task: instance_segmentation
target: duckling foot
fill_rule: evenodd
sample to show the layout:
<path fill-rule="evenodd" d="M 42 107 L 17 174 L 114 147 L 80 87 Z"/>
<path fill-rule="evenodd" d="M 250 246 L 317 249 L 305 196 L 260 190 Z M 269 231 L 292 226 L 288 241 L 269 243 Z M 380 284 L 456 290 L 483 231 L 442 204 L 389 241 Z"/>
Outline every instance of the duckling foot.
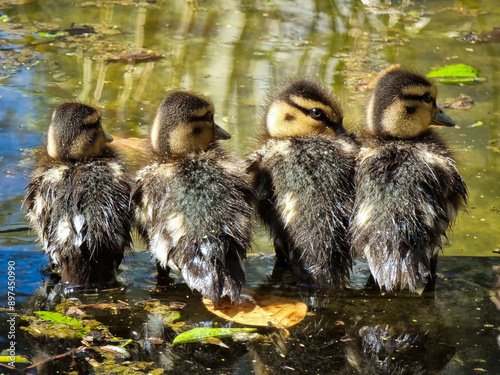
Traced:
<path fill-rule="evenodd" d="M 285 262 L 280 262 L 277 258 L 272 272 L 269 278 L 269 282 L 274 283 L 285 284 L 290 285 L 299 284 L 300 280 L 296 277 L 292 271 L 291 267 L 292 266 Z"/>
<path fill-rule="evenodd" d="M 169 276 L 169 269 L 164 269 L 158 262 L 157 265 L 157 273 L 158 271 L 157 278 L 157 287 L 164 287 L 169 285 L 173 283 L 173 279 Z"/>

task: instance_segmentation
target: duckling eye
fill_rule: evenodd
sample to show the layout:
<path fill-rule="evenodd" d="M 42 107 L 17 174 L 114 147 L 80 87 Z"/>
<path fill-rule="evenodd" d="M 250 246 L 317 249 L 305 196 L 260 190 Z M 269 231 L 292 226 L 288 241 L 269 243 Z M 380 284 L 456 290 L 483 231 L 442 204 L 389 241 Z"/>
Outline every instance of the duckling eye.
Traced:
<path fill-rule="evenodd" d="M 197 135 L 201 134 L 202 130 L 201 128 L 197 127 L 195 128 L 194 128 L 192 133 L 194 134 L 192 135 Z"/>
<path fill-rule="evenodd" d="M 431 97 L 430 93 L 427 93 L 422 96 L 422 100 L 427 103 L 430 103 L 432 101 L 432 97 Z"/>
<path fill-rule="evenodd" d="M 416 107 L 406 107 L 405 110 L 406 108 L 406 113 L 410 115 L 414 114 L 416 111 Z"/>
<path fill-rule="evenodd" d="M 92 133 L 88 139 L 88 141 L 87 139 L 88 144 L 92 144 L 94 143 L 96 138 L 96 134 L 94 133 Z"/>
<path fill-rule="evenodd" d="M 213 120 L 213 116 L 212 113 L 208 112 L 204 115 L 203 119 L 204 121 L 211 122 Z"/>
<path fill-rule="evenodd" d="M 317 108 L 312 108 L 310 111 L 310 116 L 316 119 L 320 118 L 321 117 L 323 113 L 321 109 Z"/>

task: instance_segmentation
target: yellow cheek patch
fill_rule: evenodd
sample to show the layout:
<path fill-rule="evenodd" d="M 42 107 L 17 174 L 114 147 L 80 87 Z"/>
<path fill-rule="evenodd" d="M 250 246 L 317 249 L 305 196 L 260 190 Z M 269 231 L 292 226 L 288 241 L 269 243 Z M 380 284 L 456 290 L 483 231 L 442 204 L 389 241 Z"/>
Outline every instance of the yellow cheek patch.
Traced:
<path fill-rule="evenodd" d="M 302 117 L 303 115 L 298 109 L 290 106 L 286 103 L 281 101 L 277 101 L 269 108 L 268 113 L 266 119 L 267 128 L 269 133 L 272 137 L 279 138 L 286 137 L 290 136 L 295 133 L 295 122 L 297 121 L 297 117 Z"/>
<path fill-rule="evenodd" d="M 201 121 L 199 122 L 194 122 L 185 124 L 181 124 L 171 131 L 170 136 L 170 152 L 176 155 L 185 154 L 193 152 L 199 152 L 205 150 L 213 140 L 213 129 L 212 125 L 206 122 Z M 197 134 L 194 133 L 195 128 L 199 128 L 200 132 Z"/>
<path fill-rule="evenodd" d="M 382 126 L 385 133 L 395 137 L 407 139 L 412 138 L 417 136 L 430 127 L 431 114 L 429 107 L 422 105 L 422 102 L 416 101 L 407 101 L 397 100 L 385 110 L 382 119 Z M 412 106 L 416 107 L 416 112 L 412 114 L 408 114 L 406 111 L 406 106 Z"/>
<path fill-rule="evenodd" d="M 74 141 L 70 147 L 68 156 L 72 159 L 78 160 L 82 160 L 85 158 L 91 158 L 98 157 L 101 153 L 105 145 L 105 141 L 102 130 L 100 132 L 97 130 L 91 130 L 93 131 L 84 132 L 79 135 Z M 91 144 L 89 141 L 93 135 L 95 139 Z M 97 131 L 100 134 L 96 134 Z"/>
<path fill-rule="evenodd" d="M 301 110 L 282 101 L 277 101 L 270 106 L 266 119 L 266 125 L 269 133 L 272 137 L 277 138 L 294 137 L 317 134 L 328 134 L 334 136 L 334 131 L 326 126 L 322 121 L 319 121 L 304 113 Z M 320 108 L 326 112 L 329 108 L 317 102 L 293 96 L 292 99 L 300 106 L 307 104 L 311 107 L 305 108 Z M 311 103 L 319 104 L 315 106 L 310 106 Z M 330 114 L 333 111 L 329 110 Z"/>

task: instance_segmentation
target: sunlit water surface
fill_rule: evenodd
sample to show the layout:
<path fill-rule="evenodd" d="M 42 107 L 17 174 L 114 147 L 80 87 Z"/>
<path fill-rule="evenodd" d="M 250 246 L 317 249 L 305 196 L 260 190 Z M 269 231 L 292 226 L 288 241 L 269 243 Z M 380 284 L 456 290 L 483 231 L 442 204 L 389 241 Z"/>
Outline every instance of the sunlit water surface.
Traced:
<path fill-rule="evenodd" d="M 242 158 L 251 150 L 253 137 L 259 122 L 259 109 L 270 87 L 294 75 L 314 75 L 335 90 L 343 104 L 346 127 L 353 132 L 363 125 L 367 83 L 376 72 L 396 62 L 425 74 L 437 66 L 464 63 L 480 69 L 484 82 L 469 86 L 439 85 L 439 103 L 467 94 L 475 103 L 470 110 L 446 109 L 459 126 L 439 131 L 454 150 L 461 173 L 469 186 L 469 209 L 458 218 L 440 262 L 440 279 L 435 292 L 420 297 L 403 294 L 388 297 L 362 289 L 367 277 L 360 263 L 355 269 L 352 289 L 340 294 L 321 292 L 313 296 L 299 288 L 271 288 L 264 285 L 273 265 L 273 249 L 264 232 L 258 231 L 246 267 L 249 288 L 305 301 L 312 312 L 305 321 L 290 329 L 289 339 L 270 335 L 270 344 L 228 342 L 230 350 L 202 343 L 170 348 L 171 337 L 153 350 L 135 355 L 134 360 L 152 361 L 167 373 L 219 373 L 223 374 L 326 373 L 462 374 L 481 373 L 500 374 L 499 331 L 500 313 L 490 299 L 499 295 L 494 267 L 499 264 L 500 158 L 499 143 L 499 42 L 469 44 L 460 39 L 470 32 L 481 35 L 499 26 L 500 6 L 488 1 L 312 1 L 308 0 L 263 2 L 237 1 L 94 1 L 14 1 L 0 4 L 0 261 L 1 306 L 7 306 L 7 262 L 16 262 L 16 308 L 21 311 L 46 277 L 47 260 L 27 228 L 21 209 L 23 191 L 29 180 L 30 149 L 42 146 L 53 107 L 64 100 L 79 100 L 94 104 L 102 110 L 106 132 L 123 137 L 146 137 L 157 105 L 170 89 L 186 89 L 207 94 L 216 106 L 216 121 L 234 136 L 224 144 Z M 127 287 L 117 298 L 133 303 L 153 298 L 189 302 L 180 317 L 191 325 L 228 324 L 205 311 L 198 294 L 190 293 L 180 279 L 173 290 L 155 294 L 155 269 L 138 238 L 134 254 L 129 254 L 122 267 L 122 277 Z M 379 325 L 406 334 L 414 349 L 394 353 L 395 361 L 382 371 L 362 346 L 361 333 Z M 148 323 L 124 311 L 114 316 L 99 316 L 116 336 L 141 340 Z M 63 346 L 56 349 L 26 337 L 20 329 L 16 329 L 17 351 L 39 359 L 70 350 Z M 71 372 L 71 361 L 38 368 L 39 373 Z M 56 36 L 60 30 L 84 26 L 92 27 L 92 34 Z M 8 348 L 6 314 L 2 314 L 0 349 Z M 95 300 L 108 300 L 109 296 L 97 296 Z M 146 52 L 152 58 L 139 60 Z"/>

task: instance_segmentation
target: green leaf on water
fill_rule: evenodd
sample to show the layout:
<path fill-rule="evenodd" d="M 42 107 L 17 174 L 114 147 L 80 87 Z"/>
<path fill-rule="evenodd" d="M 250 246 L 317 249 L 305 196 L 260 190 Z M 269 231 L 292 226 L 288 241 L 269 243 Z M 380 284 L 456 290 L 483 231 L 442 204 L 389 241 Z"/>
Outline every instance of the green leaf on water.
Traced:
<path fill-rule="evenodd" d="M 46 321 L 74 326 L 76 329 L 87 330 L 82 323 L 78 320 L 61 314 L 56 312 L 42 311 L 35 311 L 34 313 L 40 316 L 40 318 Z"/>
<path fill-rule="evenodd" d="M 478 127 L 483 125 L 483 122 L 481 121 L 476 121 L 476 122 L 470 125 L 469 127 L 471 128 Z"/>
<path fill-rule="evenodd" d="M 479 70 L 473 67 L 463 64 L 454 64 L 456 65 L 451 65 L 434 69 L 434 70 L 427 74 L 427 77 L 432 78 L 436 78 L 439 83 L 466 83 L 481 82 L 485 80 L 479 77 Z"/>
<path fill-rule="evenodd" d="M 11 355 L 0 354 L 0 363 L 7 363 L 11 362 L 18 363 L 31 363 L 31 361 L 24 356 L 20 355 L 10 356 Z"/>
<path fill-rule="evenodd" d="M 52 33 L 48 32 L 40 32 L 36 34 L 40 36 L 40 37 L 47 38 L 56 38 L 65 35 L 65 33 L 63 32 Z"/>
<path fill-rule="evenodd" d="M 164 323 L 167 324 L 173 323 L 176 320 L 180 319 L 181 316 L 179 312 L 177 311 L 171 311 L 164 319 Z"/>
<path fill-rule="evenodd" d="M 173 340 L 172 345 L 178 344 L 200 342 L 210 338 L 223 338 L 230 337 L 237 333 L 244 332 L 254 332 L 257 328 L 195 328 L 188 331 L 184 332 L 180 334 Z"/>

